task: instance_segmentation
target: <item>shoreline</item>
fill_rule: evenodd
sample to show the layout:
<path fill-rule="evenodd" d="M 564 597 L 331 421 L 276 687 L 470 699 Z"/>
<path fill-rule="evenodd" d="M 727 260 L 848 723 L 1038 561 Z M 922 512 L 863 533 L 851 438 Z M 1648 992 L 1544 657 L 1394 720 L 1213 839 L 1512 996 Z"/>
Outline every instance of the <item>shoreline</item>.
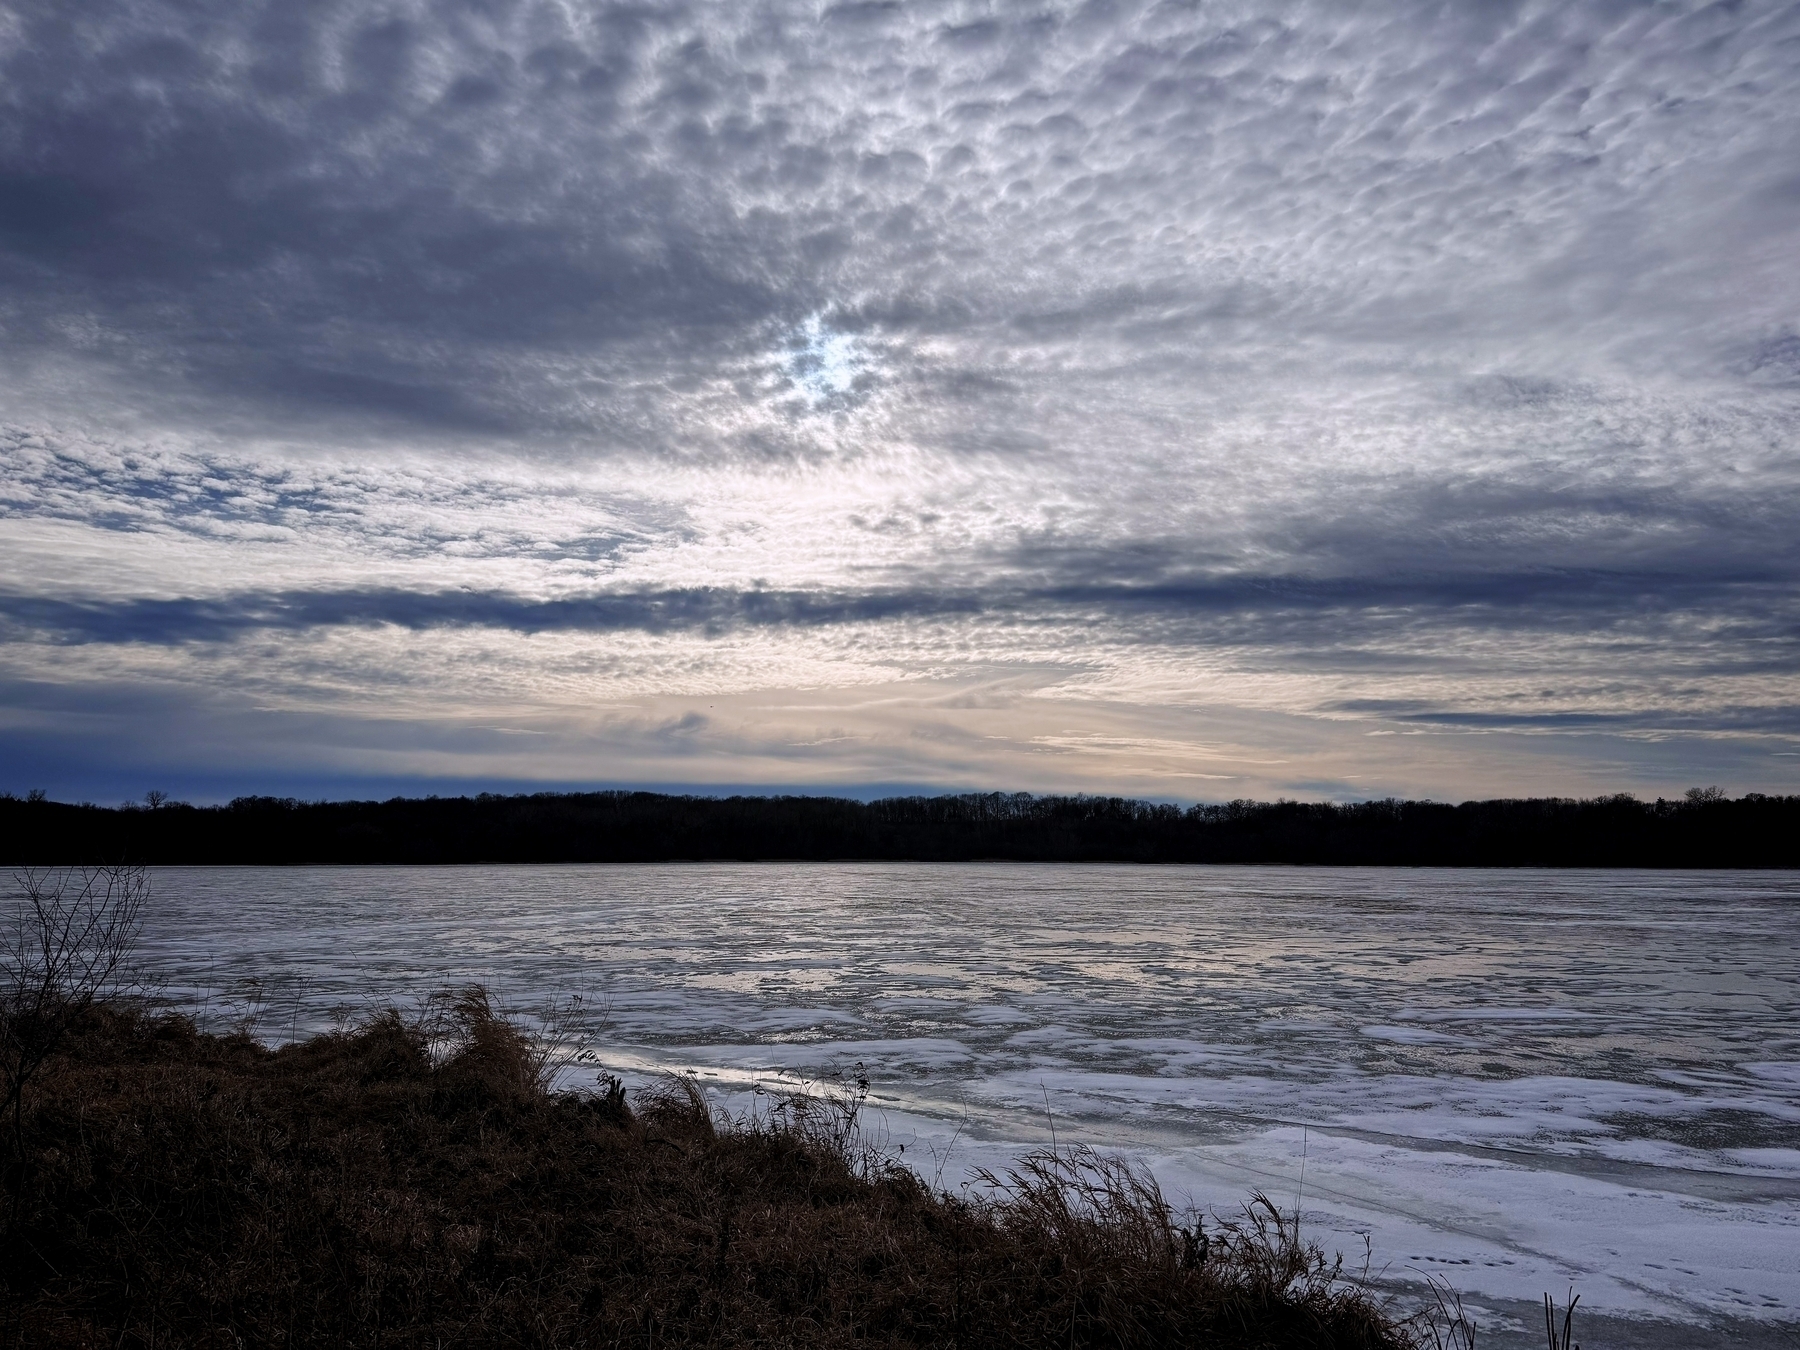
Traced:
<path fill-rule="evenodd" d="M 1182 1219 L 1144 1172 L 1082 1147 L 1031 1152 L 980 1195 L 934 1191 L 859 1132 L 867 1081 L 777 1100 L 761 1118 L 721 1118 L 690 1080 L 675 1078 L 629 1098 L 614 1078 L 589 1095 L 550 1092 L 543 1046 L 495 1015 L 482 989 L 446 994 L 410 1020 L 389 1009 L 356 1028 L 269 1050 L 244 1035 L 204 1035 L 183 1018 L 102 1003 L 78 1015 L 30 1097 L 7 1168 L 5 1318 L 23 1341 L 46 1346 L 153 1337 L 166 1346 L 215 1344 L 221 1331 L 247 1343 L 431 1345 L 530 1338 L 535 1344 L 1094 1345 L 1336 1346 L 1396 1350 L 1426 1345 L 1426 1323 L 1396 1318 L 1299 1234 L 1279 1208 L 1255 1196 L 1236 1225 Z"/>

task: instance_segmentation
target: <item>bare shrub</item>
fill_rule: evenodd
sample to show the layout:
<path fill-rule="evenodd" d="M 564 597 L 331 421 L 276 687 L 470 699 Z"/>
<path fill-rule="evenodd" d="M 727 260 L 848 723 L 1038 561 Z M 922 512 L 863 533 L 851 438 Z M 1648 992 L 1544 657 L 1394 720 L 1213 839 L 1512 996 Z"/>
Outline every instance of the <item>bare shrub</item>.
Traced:
<path fill-rule="evenodd" d="M 140 932 L 142 910 L 149 893 L 149 875 L 143 867 L 28 869 L 16 875 L 19 894 L 12 913 L 0 926 L 0 1084 L 5 1093 L 3 1110 L 12 1118 L 14 1150 L 22 1153 L 22 1118 L 25 1090 L 74 1023 L 97 1001 L 119 996 L 129 983 L 127 964 Z"/>
<path fill-rule="evenodd" d="M 558 1074 L 565 1064 L 591 1058 L 589 1046 L 599 1029 L 586 998 L 579 993 L 560 996 L 552 995 L 532 1009 L 502 1008 L 501 1015 L 516 1023 L 524 1016 L 530 1020 L 526 1038 L 530 1049 L 529 1071 L 542 1090 L 548 1092 L 554 1088 Z"/>

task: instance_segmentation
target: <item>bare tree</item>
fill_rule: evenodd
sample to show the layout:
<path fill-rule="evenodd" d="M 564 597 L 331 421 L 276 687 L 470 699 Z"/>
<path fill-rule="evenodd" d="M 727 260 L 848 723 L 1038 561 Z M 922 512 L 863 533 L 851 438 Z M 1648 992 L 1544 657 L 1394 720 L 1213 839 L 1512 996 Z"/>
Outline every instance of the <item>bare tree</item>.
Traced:
<path fill-rule="evenodd" d="M 69 1027 L 98 1000 L 123 992 L 128 979 L 127 963 L 140 931 L 142 910 L 149 891 L 149 873 L 141 866 L 29 869 L 17 874 L 14 913 L 0 923 L 0 1088 L 5 1092 L 3 1110 L 12 1117 L 14 1145 L 23 1157 L 23 1104 L 27 1086 L 56 1049 Z"/>

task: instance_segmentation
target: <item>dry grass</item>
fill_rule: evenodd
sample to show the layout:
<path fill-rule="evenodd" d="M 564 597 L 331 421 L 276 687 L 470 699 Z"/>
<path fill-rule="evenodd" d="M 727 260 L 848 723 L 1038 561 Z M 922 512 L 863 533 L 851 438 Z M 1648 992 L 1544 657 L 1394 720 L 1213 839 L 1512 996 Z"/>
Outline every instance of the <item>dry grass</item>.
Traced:
<path fill-rule="evenodd" d="M 862 1139 L 859 1092 L 789 1099 L 754 1120 L 719 1120 L 693 1083 L 674 1080 L 630 1103 L 616 1089 L 594 1098 L 549 1093 L 541 1050 L 470 990 L 411 1020 L 387 1011 L 358 1029 L 270 1051 L 246 1036 L 202 1036 L 185 1020 L 99 1005 L 74 1023 L 26 1103 L 23 1152 L 6 1159 L 9 1211 L 0 1245 L 0 1343 L 36 1346 L 586 1346 L 729 1345 L 1395 1347 L 1415 1342 L 1259 1201 L 1235 1227 L 1181 1228 L 1149 1177 L 1084 1149 L 1030 1153 L 975 1201 L 935 1192 Z"/>

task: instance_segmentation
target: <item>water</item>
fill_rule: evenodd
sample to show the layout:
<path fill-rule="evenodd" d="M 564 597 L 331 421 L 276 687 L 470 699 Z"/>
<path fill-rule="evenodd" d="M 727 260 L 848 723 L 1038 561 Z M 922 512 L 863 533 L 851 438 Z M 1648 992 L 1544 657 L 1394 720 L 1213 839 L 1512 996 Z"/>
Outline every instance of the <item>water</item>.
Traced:
<path fill-rule="evenodd" d="M 756 1086 L 864 1067 L 887 1139 L 920 1171 L 950 1186 L 1051 1136 L 1129 1151 L 1153 1167 L 1169 1194 L 1225 1214 L 1256 1188 L 1302 1211 L 1306 1233 L 1361 1264 L 1367 1238 L 1374 1278 L 1403 1291 L 1446 1277 L 1482 1323 L 1484 1345 L 1543 1344 L 1530 1322 L 1543 1291 L 1582 1293 L 1584 1344 L 1791 1345 L 1800 1340 L 1800 875 L 894 864 L 158 870 L 145 950 L 171 997 L 221 1022 L 244 1012 L 249 981 L 261 981 L 260 1033 L 275 1040 L 460 981 L 483 979 L 521 1007 L 552 993 L 584 993 L 608 1020 L 598 1048 L 605 1065 L 638 1083 L 668 1069 L 696 1072 L 725 1107 L 752 1108 Z"/>

